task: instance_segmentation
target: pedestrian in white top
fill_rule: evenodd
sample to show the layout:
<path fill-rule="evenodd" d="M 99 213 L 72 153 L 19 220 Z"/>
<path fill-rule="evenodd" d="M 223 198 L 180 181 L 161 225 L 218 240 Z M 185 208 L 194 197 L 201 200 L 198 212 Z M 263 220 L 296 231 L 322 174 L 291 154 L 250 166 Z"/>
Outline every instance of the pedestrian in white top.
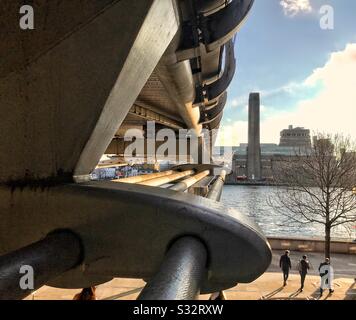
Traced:
<path fill-rule="evenodd" d="M 334 272 L 333 268 L 330 263 L 330 259 L 326 257 L 325 262 L 324 262 L 320 264 L 319 269 L 319 273 L 321 278 L 320 291 L 320 295 L 323 295 L 323 291 L 328 288 L 330 294 L 334 292 L 333 284 L 334 276 Z"/>

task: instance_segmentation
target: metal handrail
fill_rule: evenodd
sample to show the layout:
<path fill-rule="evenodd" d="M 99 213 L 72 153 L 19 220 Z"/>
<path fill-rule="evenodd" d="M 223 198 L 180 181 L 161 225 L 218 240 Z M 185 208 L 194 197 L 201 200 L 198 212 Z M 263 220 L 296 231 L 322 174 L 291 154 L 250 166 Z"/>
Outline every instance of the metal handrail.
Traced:
<path fill-rule="evenodd" d="M 140 183 L 149 180 L 166 176 L 174 174 L 177 171 L 169 170 L 168 171 L 164 171 L 156 173 L 149 174 L 143 175 L 139 175 L 131 177 L 118 179 L 113 180 L 111 180 L 115 182 L 126 183 Z"/>
<path fill-rule="evenodd" d="M 170 186 L 170 190 L 179 191 L 185 191 L 192 186 L 206 177 L 210 174 L 210 171 L 209 170 L 205 170 L 205 171 L 199 173 L 180 182 L 171 187 Z"/>
<path fill-rule="evenodd" d="M 149 186 L 160 186 L 169 183 L 173 182 L 180 179 L 188 176 L 194 174 L 194 170 L 189 170 L 185 171 L 176 173 L 166 176 L 153 179 L 149 180 L 140 183 L 138 184 Z"/>

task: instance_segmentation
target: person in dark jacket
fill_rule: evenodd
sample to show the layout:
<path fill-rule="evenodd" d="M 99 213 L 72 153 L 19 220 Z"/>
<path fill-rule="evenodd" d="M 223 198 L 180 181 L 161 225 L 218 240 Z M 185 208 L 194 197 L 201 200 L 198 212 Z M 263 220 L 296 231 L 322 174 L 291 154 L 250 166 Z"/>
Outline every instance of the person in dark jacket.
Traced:
<path fill-rule="evenodd" d="M 304 288 L 305 279 L 308 273 L 308 271 L 310 268 L 310 264 L 308 260 L 306 255 L 303 255 L 302 260 L 300 260 L 299 265 L 299 271 L 301 278 L 301 284 L 300 291 L 302 292 Z"/>
<path fill-rule="evenodd" d="M 289 275 L 289 273 L 292 267 L 291 265 L 291 261 L 289 255 L 290 255 L 290 251 L 288 250 L 286 250 L 284 256 L 283 254 L 280 258 L 280 263 L 279 263 L 281 270 L 282 268 L 283 276 L 283 282 L 284 280 L 283 286 L 286 286 Z"/>

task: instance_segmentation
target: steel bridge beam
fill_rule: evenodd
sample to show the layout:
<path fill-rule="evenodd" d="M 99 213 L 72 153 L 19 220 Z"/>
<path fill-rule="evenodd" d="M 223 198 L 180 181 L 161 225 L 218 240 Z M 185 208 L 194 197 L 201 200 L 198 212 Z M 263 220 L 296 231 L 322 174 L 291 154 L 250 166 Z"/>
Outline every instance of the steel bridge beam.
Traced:
<path fill-rule="evenodd" d="M 179 191 L 183 192 L 184 191 L 185 191 L 192 186 L 206 177 L 210 174 L 210 171 L 208 170 L 204 170 L 206 171 L 203 171 L 176 184 L 174 186 L 170 187 L 170 190 Z"/>
<path fill-rule="evenodd" d="M 207 269 L 207 251 L 205 245 L 199 240 L 193 237 L 186 236 L 177 240 L 172 244 L 165 257 L 159 269 L 142 291 L 137 300 L 192 300 L 196 298 L 199 293 L 203 278 L 206 277 Z"/>
<path fill-rule="evenodd" d="M 207 197 L 208 199 L 216 201 L 220 201 L 221 196 L 223 188 L 225 181 L 226 176 L 226 172 L 227 171 L 223 170 L 222 171 L 210 189 L 208 194 Z"/>
<path fill-rule="evenodd" d="M 23 299 L 33 291 L 39 288 L 51 280 L 74 267 L 80 264 L 83 259 L 83 247 L 80 238 L 72 232 L 67 230 L 52 232 L 42 240 L 2 256 L 0 256 L 0 299 L 13 300 Z M 28 276 L 33 277 L 33 284 L 33 288 L 21 287 L 20 279 L 25 276 L 21 270 L 24 266 L 31 268 L 31 272 Z M 31 287 L 32 284 L 28 283 Z"/>
<path fill-rule="evenodd" d="M 82 241 L 85 254 L 82 264 L 60 275 L 46 284 L 51 286 L 65 288 L 84 288 L 110 281 L 114 277 L 149 279 L 153 277 L 164 260 L 167 249 L 173 241 L 186 235 L 194 235 L 205 244 L 209 252 L 209 263 L 207 267 L 210 277 L 202 280 L 201 293 L 209 293 L 232 287 L 238 283 L 248 283 L 260 276 L 270 264 L 271 252 L 267 241 L 255 223 L 236 211 L 216 202 L 189 194 L 165 189 L 137 184 L 120 183 L 100 181 L 77 184 L 67 184 L 45 188 L 27 187 L 11 189 L 0 186 L 0 197 L 6 201 L 1 203 L 2 219 L 7 222 L 0 224 L 0 255 L 8 253 L 35 242 L 53 230 L 69 229 L 76 233 Z M 57 247 L 51 254 L 60 259 L 67 246 L 61 250 Z M 73 258 L 73 264 L 64 265 L 65 269 L 74 266 L 77 260 Z"/>

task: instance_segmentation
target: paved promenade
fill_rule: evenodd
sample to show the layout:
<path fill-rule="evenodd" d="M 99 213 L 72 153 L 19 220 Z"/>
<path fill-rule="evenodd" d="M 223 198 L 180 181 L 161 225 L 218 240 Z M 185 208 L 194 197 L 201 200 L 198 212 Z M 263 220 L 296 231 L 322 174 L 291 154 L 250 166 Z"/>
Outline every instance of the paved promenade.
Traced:
<path fill-rule="evenodd" d="M 273 260 L 268 272 L 251 284 L 241 284 L 231 289 L 225 291 L 228 300 L 317 300 L 356 300 L 356 283 L 354 279 L 356 276 L 356 255 L 333 255 L 332 261 L 335 271 L 334 292 L 331 296 L 326 291 L 321 298 L 319 292 L 320 279 L 317 270 L 319 264 L 323 259 L 323 255 L 316 253 L 307 253 L 313 268 L 310 272 L 306 279 L 304 292 L 298 292 L 300 285 L 300 278 L 296 269 L 297 263 L 302 254 L 299 252 L 291 254 L 292 265 L 293 269 L 286 287 L 282 287 L 282 274 L 280 273 L 278 265 L 281 252 L 276 251 L 273 256 Z M 142 280 L 124 279 L 115 279 L 98 287 L 96 292 L 98 300 L 122 300 L 120 299 L 131 300 L 136 299 L 139 293 L 145 284 Z M 32 299 L 39 300 L 46 299 L 53 300 L 62 299 L 72 299 L 72 297 L 81 290 L 56 289 L 48 287 L 44 287 L 26 299 Z M 200 300 L 208 299 L 209 295 L 201 295 Z"/>
<path fill-rule="evenodd" d="M 334 273 L 336 277 L 356 278 L 356 255 L 340 254 L 331 254 L 331 262 L 334 269 Z M 298 262 L 302 257 L 303 254 L 306 254 L 311 265 L 311 269 L 309 272 L 310 275 L 319 275 L 318 268 L 320 264 L 324 259 L 324 254 L 320 253 L 306 252 L 307 253 L 299 252 L 294 252 L 292 251 L 290 255 L 291 260 L 292 264 L 292 273 L 298 273 L 297 268 Z M 284 251 L 273 250 L 273 257 L 271 265 L 267 271 L 274 272 L 280 272 L 279 263 L 280 255 L 284 253 Z"/>

